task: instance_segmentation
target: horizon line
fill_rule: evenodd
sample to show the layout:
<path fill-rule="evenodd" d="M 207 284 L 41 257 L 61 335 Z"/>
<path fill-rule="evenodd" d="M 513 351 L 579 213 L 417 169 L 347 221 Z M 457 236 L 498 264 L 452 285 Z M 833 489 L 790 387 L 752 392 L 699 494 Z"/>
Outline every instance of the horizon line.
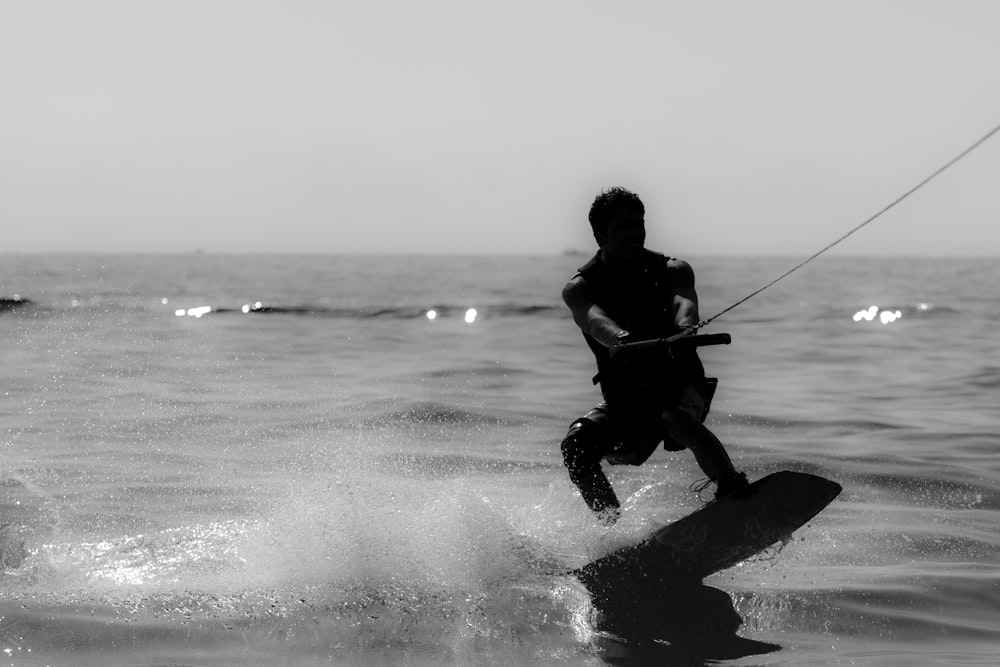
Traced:
<path fill-rule="evenodd" d="M 240 251 L 195 249 L 186 251 L 121 250 L 105 251 L 27 250 L 0 250 L 0 256 L 56 256 L 101 257 L 141 256 L 160 257 L 196 257 L 201 256 L 242 257 L 406 257 L 446 258 L 451 257 L 532 257 L 545 258 L 590 256 L 596 252 L 596 248 L 588 250 L 568 249 L 560 252 L 468 251 L 443 252 L 381 251 L 284 251 L 254 250 Z M 997 259 L 999 255 L 959 254 L 941 254 L 903 253 L 899 254 L 877 253 L 849 254 L 832 251 L 819 256 L 842 259 L 933 259 L 986 260 Z M 728 252 L 690 253 L 685 257 L 712 259 L 800 259 L 810 256 L 805 253 L 759 253 L 743 254 Z"/>

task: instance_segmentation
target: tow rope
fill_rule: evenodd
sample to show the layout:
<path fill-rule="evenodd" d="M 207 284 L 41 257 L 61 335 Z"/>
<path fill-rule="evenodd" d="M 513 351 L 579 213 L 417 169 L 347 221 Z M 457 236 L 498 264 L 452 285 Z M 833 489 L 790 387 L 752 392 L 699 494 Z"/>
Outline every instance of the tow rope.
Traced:
<path fill-rule="evenodd" d="M 709 318 L 700 322 L 684 332 L 670 339 L 677 339 L 690 335 L 764 291 L 819 256 L 840 243 L 906 199 L 988 140 L 1000 130 L 999 124 L 963 151 L 893 201 L 866 220 L 768 283 Z"/>

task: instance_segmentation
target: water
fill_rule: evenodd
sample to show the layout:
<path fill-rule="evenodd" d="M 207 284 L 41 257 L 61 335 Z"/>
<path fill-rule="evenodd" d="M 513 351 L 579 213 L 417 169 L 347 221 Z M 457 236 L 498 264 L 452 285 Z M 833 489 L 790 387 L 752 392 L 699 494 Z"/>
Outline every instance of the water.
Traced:
<path fill-rule="evenodd" d="M 843 484 L 844 493 L 786 545 L 699 583 L 679 583 L 631 617 L 599 613 L 578 581 L 558 573 L 630 542 L 700 506 L 687 485 L 701 477 L 689 453 L 658 452 L 645 466 L 610 469 L 626 509 L 619 526 L 598 526 L 566 478 L 557 448 L 568 424 L 597 401 L 592 360 L 558 296 L 561 286 L 583 257 L 241 257 L 199 256 L 0 256 L 0 297 L 32 300 L 0 313 L 3 400 L 0 404 L 0 565 L 0 659 L 15 665 L 496 665 L 704 664 L 803 665 L 995 664 L 1000 648 L 1000 418 L 995 261 L 819 259 L 717 321 L 707 331 L 729 331 L 734 344 L 705 350 L 702 358 L 721 382 L 709 423 L 752 479 L 783 468 L 818 473 Z M 782 259 L 694 259 L 704 316 L 712 315 L 794 264 Z M 879 312 L 872 322 L 854 316 L 874 304 Z"/>

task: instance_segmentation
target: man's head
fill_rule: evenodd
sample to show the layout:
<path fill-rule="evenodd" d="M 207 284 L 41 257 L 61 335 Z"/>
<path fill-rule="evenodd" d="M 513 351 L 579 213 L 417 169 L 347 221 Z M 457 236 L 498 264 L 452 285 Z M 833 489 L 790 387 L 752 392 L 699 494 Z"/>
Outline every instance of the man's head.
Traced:
<path fill-rule="evenodd" d="M 594 201 L 589 212 L 589 220 L 597 243 L 606 252 L 624 258 L 638 253 L 644 247 L 645 235 L 644 216 L 645 210 L 642 201 L 635 193 L 620 187 L 614 187 L 602 191 Z"/>
<path fill-rule="evenodd" d="M 607 236 L 608 228 L 615 216 L 623 210 L 633 210 L 643 216 L 645 211 L 644 206 L 638 195 L 622 187 L 613 187 L 604 190 L 597 196 L 591 206 L 588 218 L 598 244 L 603 246 Z"/>

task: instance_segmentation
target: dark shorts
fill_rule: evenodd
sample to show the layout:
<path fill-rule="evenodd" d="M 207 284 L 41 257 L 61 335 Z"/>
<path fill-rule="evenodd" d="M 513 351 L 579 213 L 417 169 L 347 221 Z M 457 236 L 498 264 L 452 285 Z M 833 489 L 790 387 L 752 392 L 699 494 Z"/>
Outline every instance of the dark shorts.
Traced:
<path fill-rule="evenodd" d="M 701 378 L 691 383 L 678 387 L 654 400 L 622 400 L 602 401 L 583 417 L 599 429 L 603 457 L 611 464 L 641 465 L 654 452 L 661 442 L 666 450 L 675 451 L 683 450 L 688 446 L 672 437 L 667 426 L 667 418 L 671 412 L 680 411 L 703 423 L 709 412 L 717 383 L 716 378 Z"/>

